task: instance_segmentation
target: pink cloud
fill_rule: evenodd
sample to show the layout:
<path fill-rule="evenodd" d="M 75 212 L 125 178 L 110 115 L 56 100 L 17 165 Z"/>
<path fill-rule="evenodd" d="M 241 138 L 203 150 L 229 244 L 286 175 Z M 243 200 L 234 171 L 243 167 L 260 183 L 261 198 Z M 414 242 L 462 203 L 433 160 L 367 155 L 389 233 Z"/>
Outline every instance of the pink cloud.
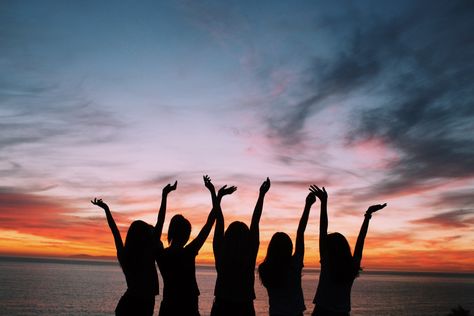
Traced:
<path fill-rule="evenodd" d="M 360 168 L 367 168 L 379 170 L 385 170 L 390 169 L 391 166 L 400 160 L 400 155 L 392 148 L 380 138 L 373 138 L 365 140 L 356 142 L 349 147 Z"/>
<path fill-rule="evenodd" d="M 432 216 L 411 221 L 411 223 L 415 224 L 419 224 L 425 226 L 435 226 L 443 228 L 468 228 L 474 226 L 474 210 L 465 209 L 467 210 L 458 210 L 445 212 L 437 214 Z"/>

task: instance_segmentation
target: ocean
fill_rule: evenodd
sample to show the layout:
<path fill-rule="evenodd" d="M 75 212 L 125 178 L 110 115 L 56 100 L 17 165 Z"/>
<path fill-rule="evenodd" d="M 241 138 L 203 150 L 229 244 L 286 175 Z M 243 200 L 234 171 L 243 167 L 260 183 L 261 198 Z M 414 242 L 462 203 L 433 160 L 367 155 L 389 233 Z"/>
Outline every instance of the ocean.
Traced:
<path fill-rule="evenodd" d="M 0 257 L 0 315 L 11 316 L 22 315 L 113 315 L 116 304 L 126 288 L 125 280 L 118 263 L 111 261 L 100 261 L 57 259 Z M 363 272 L 355 282 L 352 293 L 352 316 L 406 315 L 421 316 L 445 315 L 459 305 L 474 312 L 474 274 L 469 274 L 388 272 Z M 216 275 L 213 267 L 201 266 L 197 268 L 198 284 L 201 292 L 200 301 L 200 311 L 203 316 L 209 315 L 213 298 L 213 291 Z M 319 271 L 306 268 L 303 272 L 303 287 L 307 310 L 305 315 L 310 315 L 313 308 L 312 300 L 317 286 Z M 265 290 L 261 285 L 257 277 L 255 307 L 258 315 L 268 315 L 268 298 Z M 158 314 L 161 297 L 157 297 L 154 316 Z M 160 278 L 160 294 L 163 284 Z"/>

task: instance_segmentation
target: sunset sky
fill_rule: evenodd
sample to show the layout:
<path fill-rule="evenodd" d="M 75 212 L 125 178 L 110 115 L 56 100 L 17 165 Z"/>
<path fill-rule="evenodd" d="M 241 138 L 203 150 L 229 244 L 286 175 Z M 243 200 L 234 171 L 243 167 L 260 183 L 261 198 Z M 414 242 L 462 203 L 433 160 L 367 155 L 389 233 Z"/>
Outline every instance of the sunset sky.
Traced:
<path fill-rule="evenodd" d="M 217 187 L 226 183 L 239 189 L 222 203 L 227 226 L 233 219 L 249 223 L 260 185 L 267 176 L 272 180 L 261 220 L 260 263 L 273 232 L 284 231 L 294 238 L 309 184 L 325 186 L 329 194 L 329 232 L 343 232 L 353 247 L 366 209 L 373 204 L 388 202 L 388 206 L 372 218 L 363 259 L 365 269 L 383 269 L 474 272 L 474 2 L 469 0 L 441 1 L 320 1 L 79 1 L 9 1 L 0 2 L 0 255 L 68 256 L 72 255 L 115 256 L 114 243 L 102 210 L 90 204 L 92 197 L 103 198 L 111 208 L 124 238 L 130 222 L 138 218 L 154 224 L 164 185 L 178 180 L 178 190 L 170 194 L 164 233 L 173 214 L 181 213 L 192 222 L 194 237 L 206 219 L 212 203 L 201 176 L 208 173 Z M 313 206 L 306 232 L 305 265 L 318 267 L 319 202 Z M 212 233 L 197 259 L 212 264 Z"/>

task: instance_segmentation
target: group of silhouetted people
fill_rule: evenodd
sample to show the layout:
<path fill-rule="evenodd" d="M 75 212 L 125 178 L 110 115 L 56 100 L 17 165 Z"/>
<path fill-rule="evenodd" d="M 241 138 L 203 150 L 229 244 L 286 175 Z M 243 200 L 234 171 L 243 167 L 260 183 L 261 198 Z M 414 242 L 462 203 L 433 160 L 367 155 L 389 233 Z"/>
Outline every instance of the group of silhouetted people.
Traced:
<path fill-rule="evenodd" d="M 223 186 L 217 191 L 208 176 L 204 176 L 204 183 L 212 197 L 212 207 L 205 224 L 197 236 L 190 243 L 191 224 L 184 216 L 176 215 L 171 219 L 167 237 L 169 246 L 165 248 L 161 240 L 168 194 L 177 188 L 177 182 L 164 186 L 157 222 L 154 227 L 140 220 L 133 222 L 130 226 L 124 244 L 109 208 L 101 199 L 93 199 L 92 203 L 104 209 L 109 226 L 113 234 L 118 258 L 127 282 L 127 290 L 119 301 L 115 311 L 116 315 L 153 315 L 155 296 L 159 294 L 158 276 L 155 261 L 158 266 L 164 282 L 159 316 L 199 316 L 198 298 L 200 293 L 196 280 L 195 259 L 215 223 L 213 247 L 217 277 L 214 292 L 215 297 L 211 312 L 211 316 L 255 316 L 254 304 L 255 294 L 254 288 L 256 260 L 259 247 L 259 226 L 265 195 L 271 186 L 268 177 L 261 185 L 257 202 L 252 217 L 250 228 L 244 223 L 239 221 L 232 222 L 225 231 L 224 220 L 220 202 L 225 195 L 232 194 L 238 188 Z M 363 247 L 371 215 L 387 205 L 372 205 L 366 212 L 353 255 L 345 237 L 338 233 L 328 234 L 327 194 L 325 189 L 311 184 L 297 232 L 295 250 L 289 236 L 282 232 L 275 233 L 270 241 L 265 259 L 258 268 L 260 278 L 269 295 L 269 315 L 303 315 L 305 307 L 301 282 L 304 254 L 304 235 L 311 207 L 319 198 L 321 205 L 319 246 L 321 269 L 318 287 L 313 301 L 315 307 L 312 315 L 349 315 L 351 287 L 360 270 Z"/>

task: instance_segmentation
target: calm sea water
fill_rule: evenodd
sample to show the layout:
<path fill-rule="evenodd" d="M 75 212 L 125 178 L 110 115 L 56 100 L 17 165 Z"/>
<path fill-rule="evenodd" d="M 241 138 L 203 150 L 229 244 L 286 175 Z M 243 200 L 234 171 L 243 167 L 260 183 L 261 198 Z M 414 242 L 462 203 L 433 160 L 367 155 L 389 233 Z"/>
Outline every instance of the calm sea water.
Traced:
<path fill-rule="evenodd" d="M 113 315 L 116 304 L 126 288 L 124 277 L 117 263 L 72 260 L 0 257 L 0 315 Z M 378 315 L 414 315 L 418 316 L 429 315 L 445 315 L 453 308 L 459 305 L 474 312 L 474 275 L 394 273 L 384 272 L 366 272 L 356 280 L 352 293 L 352 316 Z M 213 291 L 216 275 L 212 267 L 199 267 L 197 272 L 198 284 L 201 292 L 200 306 L 201 316 L 209 315 L 213 298 Z M 312 301 L 318 280 L 318 271 L 304 270 L 303 287 L 307 310 L 305 315 L 310 315 L 313 307 Z M 268 310 L 267 295 L 257 278 L 255 307 L 258 315 L 266 315 Z M 155 316 L 158 312 L 160 296 L 155 306 Z"/>

